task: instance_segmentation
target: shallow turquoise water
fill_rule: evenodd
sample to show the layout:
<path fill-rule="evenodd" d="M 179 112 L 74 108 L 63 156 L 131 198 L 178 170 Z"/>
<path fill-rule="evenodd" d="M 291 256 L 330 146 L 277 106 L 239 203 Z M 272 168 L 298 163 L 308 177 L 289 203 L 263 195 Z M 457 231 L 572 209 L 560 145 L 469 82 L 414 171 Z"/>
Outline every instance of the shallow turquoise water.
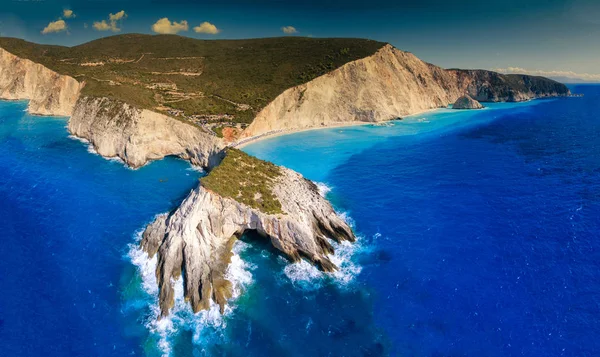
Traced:
<path fill-rule="evenodd" d="M 247 145 L 243 150 L 250 154 L 296 170 L 312 180 L 319 181 L 325 180 L 332 170 L 348 161 L 354 155 L 391 140 L 402 140 L 402 137 L 416 135 L 423 137 L 430 135 L 439 135 L 444 132 L 453 131 L 483 124 L 494 120 L 507 111 L 518 112 L 543 103 L 543 101 L 532 101 L 521 103 L 486 103 L 487 107 L 482 111 L 458 111 L 450 109 L 440 109 L 407 117 L 402 120 L 391 121 L 380 125 L 365 125 L 307 131 L 266 139 Z"/>

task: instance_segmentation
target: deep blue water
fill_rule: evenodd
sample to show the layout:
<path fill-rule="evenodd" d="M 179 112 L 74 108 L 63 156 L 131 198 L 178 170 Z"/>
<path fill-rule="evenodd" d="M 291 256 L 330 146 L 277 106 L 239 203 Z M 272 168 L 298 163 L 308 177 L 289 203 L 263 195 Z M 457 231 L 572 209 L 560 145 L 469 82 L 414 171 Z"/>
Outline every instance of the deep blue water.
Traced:
<path fill-rule="evenodd" d="M 246 149 L 258 156 L 291 166 L 332 187 L 330 195 L 338 208 L 349 213 L 369 249 L 354 257 L 363 268 L 355 283 L 357 290 L 370 293 L 364 306 L 372 306 L 373 316 L 367 322 L 374 325 L 388 342 L 389 353 L 402 356 L 597 356 L 600 352 L 600 86 L 578 86 L 574 91 L 585 93 L 585 97 L 533 102 L 506 109 L 489 110 L 469 115 L 444 112 L 418 116 L 391 128 L 369 127 L 308 132 L 261 142 Z M 339 299 L 344 303 L 361 300 L 353 295 Z M 347 343 L 358 346 L 363 341 L 348 337 Z M 353 143 L 351 139 L 364 134 L 369 138 Z M 360 355 L 359 350 L 346 349 L 347 355 Z M 413 121 L 422 117 L 431 118 L 431 123 Z"/>
<path fill-rule="evenodd" d="M 0 103 L 0 233 L 0 354 L 10 356 L 91 356 L 126 355 L 221 356 L 597 356 L 600 346 L 600 86 L 580 86 L 573 89 L 586 97 L 494 105 L 483 111 L 462 112 L 443 110 L 410 117 L 387 126 L 366 126 L 304 132 L 262 141 L 245 148 L 247 152 L 292 168 L 329 187 L 328 199 L 351 219 L 360 238 L 357 244 L 338 247 L 337 261 L 343 269 L 333 277 L 324 277 L 307 263 L 290 265 L 258 237 L 248 236 L 235 246 L 237 254 L 229 274 L 242 292 L 224 318 L 210 312 L 191 317 L 181 303 L 171 318 L 158 323 L 153 319 L 152 263 L 131 248 L 137 233 L 156 214 L 173 208 L 196 183 L 200 174 L 181 161 L 169 158 L 134 171 L 89 153 L 85 145 L 67 137 L 64 118 L 31 117 L 23 113 L 26 103 Z"/>
<path fill-rule="evenodd" d="M 155 214 L 175 207 L 196 183 L 200 173 L 188 170 L 190 166 L 181 160 L 169 159 L 151 164 L 136 171 L 125 168 L 122 163 L 104 160 L 100 156 L 90 154 L 81 142 L 68 138 L 65 118 L 36 117 L 25 114 L 26 102 L 1 102 L 0 110 L 0 237 L 0 356 L 95 356 L 124 355 L 140 351 L 140 342 L 148 336 L 143 324 L 134 323 L 139 316 L 122 311 L 122 298 L 135 271 L 127 257 L 128 246 L 133 240 L 133 233 L 151 220 Z"/>

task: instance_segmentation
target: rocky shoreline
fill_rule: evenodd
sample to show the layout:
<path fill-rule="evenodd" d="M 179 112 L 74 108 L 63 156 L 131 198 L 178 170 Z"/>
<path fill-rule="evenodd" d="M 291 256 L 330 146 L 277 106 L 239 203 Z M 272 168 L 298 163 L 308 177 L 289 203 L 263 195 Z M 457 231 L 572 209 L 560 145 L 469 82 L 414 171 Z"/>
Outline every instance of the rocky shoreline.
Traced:
<path fill-rule="evenodd" d="M 283 173 L 272 190 L 282 205 L 282 214 L 267 214 L 229 198 L 225 198 L 199 185 L 173 213 L 161 215 L 144 230 L 141 246 L 151 257 L 158 253 L 157 279 L 160 287 L 159 301 L 162 316 L 168 315 L 174 301 L 173 282 L 185 272 L 184 286 L 185 294 L 195 312 L 208 308 L 211 300 L 219 304 L 222 310 L 231 293 L 231 284 L 224 277 L 231 255 L 232 242 L 247 231 L 254 231 L 270 240 L 271 244 L 293 262 L 306 259 L 327 273 L 338 269 L 327 256 L 335 252 L 329 241 L 354 241 L 355 237 L 350 227 L 334 210 L 327 200 L 321 196 L 316 185 L 292 170 L 281 168 Z"/>
<path fill-rule="evenodd" d="M 444 69 L 420 60 L 414 54 L 400 50 L 387 44 L 373 55 L 347 64 L 309 82 L 286 90 L 259 112 L 253 122 L 241 133 L 241 140 L 271 132 L 299 130 L 324 127 L 341 123 L 370 123 L 381 122 L 415 114 L 437 108 L 445 108 L 466 94 L 481 102 L 508 102 L 525 101 L 538 98 L 565 96 L 571 95 L 569 89 L 563 84 L 544 78 L 521 75 L 506 75 L 484 70 L 470 70 Z"/>
<path fill-rule="evenodd" d="M 205 133 L 192 125 L 149 110 L 141 110 L 130 105 L 106 98 L 81 97 L 76 104 L 68 125 L 69 132 L 78 137 L 88 140 L 97 152 L 104 157 L 119 157 L 133 168 L 141 167 L 150 161 L 162 159 L 167 156 L 177 156 L 195 165 L 209 169 L 219 164 L 223 157 L 223 150 L 225 146 L 222 140 L 216 137 Z"/>

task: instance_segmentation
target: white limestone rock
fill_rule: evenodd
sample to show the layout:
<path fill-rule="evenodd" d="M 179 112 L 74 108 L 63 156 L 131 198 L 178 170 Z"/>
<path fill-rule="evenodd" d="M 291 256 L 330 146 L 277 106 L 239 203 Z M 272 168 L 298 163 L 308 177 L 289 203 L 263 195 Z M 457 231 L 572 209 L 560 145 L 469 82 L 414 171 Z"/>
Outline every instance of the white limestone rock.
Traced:
<path fill-rule="evenodd" d="M 468 95 L 463 95 L 465 96 L 462 96 L 456 100 L 452 107 L 454 109 L 460 110 L 471 109 L 483 109 L 484 107 L 483 105 L 476 100 L 472 98 Z"/>
<path fill-rule="evenodd" d="M 83 84 L 69 76 L 59 74 L 41 65 L 26 59 L 19 58 L 0 47 L 0 99 L 15 100 L 29 100 L 28 110 L 31 114 L 65 116 L 70 116 L 81 91 Z"/>
<path fill-rule="evenodd" d="M 326 255 L 334 253 L 328 239 L 354 241 L 355 237 L 347 223 L 336 213 L 326 199 L 321 196 L 316 185 L 292 170 L 281 168 L 281 173 L 273 187 L 273 192 L 282 205 L 283 214 L 267 214 L 229 198 L 225 198 L 200 186 L 191 192 L 178 209 L 170 214 L 161 215 L 147 227 L 143 235 L 142 248 L 151 256 L 158 253 L 157 278 L 159 286 L 159 300 L 162 316 L 167 316 L 174 302 L 173 282 L 184 272 L 185 294 L 195 312 L 208 308 L 211 299 L 223 307 L 230 295 L 230 283 L 225 280 L 224 275 L 228 265 L 233 237 L 238 237 L 248 230 L 255 231 L 261 235 L 269 238 L 272 245 L 292 261 L 306 259 L 328 272 L 338 269 Z"/>
<path fill-rule="evenodd" d="M 166 156 L 177 156 L 190 161 L 193 164 L 208 168 L 216 165 L 222 160 L 224 144 L 221 139 L 207 134 L 194 126 L 155 112 L 139 109 L 128 104 L 107 98 L 81 97 L 78 101 L 72 116 L 69 121 L 68 128 L 73 135 L 88 140 L 99 154 L 105 157 L 118 157 L 124 160 L 129 166 L 136 168 L 145 165 L 148 161 L 161 159 Z"/>

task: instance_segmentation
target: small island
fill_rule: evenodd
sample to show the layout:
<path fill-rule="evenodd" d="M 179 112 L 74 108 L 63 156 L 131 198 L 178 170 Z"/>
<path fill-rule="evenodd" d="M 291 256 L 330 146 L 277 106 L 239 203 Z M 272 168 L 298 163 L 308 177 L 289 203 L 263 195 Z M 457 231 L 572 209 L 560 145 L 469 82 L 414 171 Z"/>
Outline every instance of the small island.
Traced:
<path fill-rule="evenodd" d="M 460 110 L 471 109 L 483 109 L 484 107 L 482 104 L 468 95 L 464 95 L 462 96 L 456 100 L 452 107 L 454 109 Z"/>

